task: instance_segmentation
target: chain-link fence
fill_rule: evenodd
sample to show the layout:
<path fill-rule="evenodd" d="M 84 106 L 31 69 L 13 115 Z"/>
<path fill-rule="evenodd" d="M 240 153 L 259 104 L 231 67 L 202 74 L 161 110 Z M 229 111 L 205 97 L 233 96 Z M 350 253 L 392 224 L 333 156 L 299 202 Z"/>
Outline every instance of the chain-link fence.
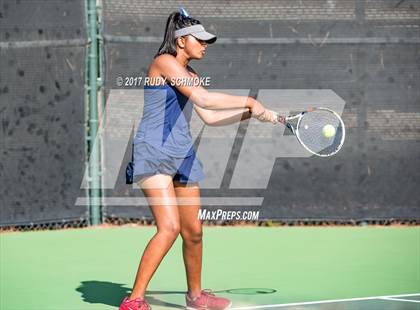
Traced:
<path fill-rule="evenodd" d="M 218 36 L 217 43 L 209 47 L 203 60 L 190 63 L 199 75 L 212 77 L 210 89 L 241 89 L 255 95 L 266 89 L 298 89 L 331 90 L 346 102 L 342 116 L 347 127 L 347 139 L 342 151 L 331 159 L 279 157 L 275 161 L 267 188 L 231 188 L 231 182 L 249 123 L 245 122 L 238 127 L 220 186 L 216 188 L 202 188 L 204 207 L 212 208 L 211 202 L 220 198 L 260 199 L 262 205 L 218 205 L 223 210 L 259 210 L 259 220 L 289 223 L 358 223 L 369 221 L 385 224 L 397 221 L 415 222 L 420 220 L 420 88 L 420 3 L 414 0 L 327 0 L 201 1 L 99 0 L 99 52 L 104 51 L 97 65 L 102 68 L 104 103 L 109 101 L 112 91 L 117 90 L 126 99 L 133 87 L 120 87 L 116 83 L 118 77 L 144 76 L 162 40 L 167 16 L 181 6 Z M 0 156 L 1 198 L 1 225 L 20 225 L 27 227 L 37 223 L 88 223 L 87 202 L 76 203 L 87 196 L 80 186 L 86 164 L 86 110 L 85 91 L 87 34 L 85 1 L 44 0 L 20 1 L 4 0 L 0 2 L 0 100 L 2 152 Z M 127 186 L 124 181 L 125 166 L 131 155 L 131 146 L 128 142 L 115 187 L 102 189 L 103 221 L 121 223 L 142 220 L 149 224 L 152 218 L 140 189 Z M 107 183 L 107 143 L 105 139 L 103 147 L 102 183 Z M 263 137 L 267 132 L 256 133 Z"/>
<path fill-rule="evenodd" d="M 37 0 L 27 1 L 1 0 L 0 5 L 0 109 L 1 116 L 0 137 L 1 144 L 0 163 L 0 226 L 20 225 L 24 226 L 43 225 L 54 222 L 64 226 L 68 223 L 84 223 L 88 221 L 86 207 L 75 207 L 74 203 L 77 197 L 84 194 L 79 188 L 85 165 L 85 57 L 87 41 L 86 32 L 85 1 Z"/>
<path fill-rule="evenodd" d="M 420 7 L 418 1 L 333 0 L 281 1 L 103 1 L 103 35 L 105 43 L 105 65 L 106 69 L 105 90 L 107 99 L 112 89 L 129 90 L 116 84 L 117 77 L 144 76 L 162 40 L 167 16 L 181 6 L 185 7 L 192 16 L 200 20 L 209 31 L 217 33 L 219 41 L 209 47 L 204 60 L 192 62 L 192 66 L 201 76 L 211 76 L 211 89 L 246 89 L 256 94 L 260 89 L 331 89 L 345 101 L 343 118 L 348 130 L 347 140 L 343 149 L 338 155 L 327 160 L 316 158 L 277 158 L 267 189 L 233 189 L 228 186 L 242 146 L 241 134 L 247 126 L 240 126 L 221 186 L 215 189 L 202 189 L 202 197 L 264 197 L 262 207 L 221 206 L 222 209 L 260 210 L 260 218 L 285 221 L 289 220 L 332 221 L 361 220 L 420 219 L 420 193 L 417 188 L 420 180 L 420 91 L 418 86 L 420 79 L 419 37 Z M 124 183 L 124 169 L 121 169 L 116 188 L 105 191 L 106 218 L 151 218 L 147 205 L 134 199 L 126 203 L 113 199 L 117 197 L 141 197 L 140 191 L 128 188 Z M 129 160 L 131 150 L 128 144 L 125 162 Z"/>

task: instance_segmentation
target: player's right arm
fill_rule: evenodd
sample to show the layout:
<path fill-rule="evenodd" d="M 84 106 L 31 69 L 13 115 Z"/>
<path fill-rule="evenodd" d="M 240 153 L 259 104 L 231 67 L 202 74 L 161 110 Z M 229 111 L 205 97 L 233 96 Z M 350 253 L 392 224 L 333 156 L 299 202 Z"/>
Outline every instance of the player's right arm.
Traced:
<path fill-rule="evenodd" d="M 201 108 L 211 110 L 241 108 L 248 108 L 254 117 L 259 118 L 269 115 L 260 102 L 251 97 L 243 96 L 235 96 L 217 92 L 209 92 L 200 85 L 194 86 L 180 84 L 175 86 L 180 92 L 191 100 L 195 104 Z M 156 68 L 163 78 L 165 78 L 169 83 L 177 79 L 181 79 L 189 80 L 191 77 L 186 68 L 179 63 L 174 56 L 167 54 L 156 57 L 152 65 Z M 266 121 L 272 121 L 271 119 Z"/>

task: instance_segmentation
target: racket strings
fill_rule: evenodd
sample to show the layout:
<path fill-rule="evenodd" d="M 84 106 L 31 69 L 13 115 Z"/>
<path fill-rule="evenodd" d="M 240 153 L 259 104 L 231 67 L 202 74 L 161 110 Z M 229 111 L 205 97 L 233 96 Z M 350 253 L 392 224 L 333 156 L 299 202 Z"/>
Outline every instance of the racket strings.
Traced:
<path fill-rule="evenodd" d="M 300 120 L 298 128 L 298 136 L 302 144 L 303 144 L 311 151 L 320 155 L 329 155 L 338 151 L 342 144 L 343 136 L 343 127 L 340 119 L 332 112 L 325 110 L 315 110 L 304 114 Z M 335 128 L 335 134 L 331 137 L 326 137 L 323 132 L 324 126 L 331 125 Z"/>

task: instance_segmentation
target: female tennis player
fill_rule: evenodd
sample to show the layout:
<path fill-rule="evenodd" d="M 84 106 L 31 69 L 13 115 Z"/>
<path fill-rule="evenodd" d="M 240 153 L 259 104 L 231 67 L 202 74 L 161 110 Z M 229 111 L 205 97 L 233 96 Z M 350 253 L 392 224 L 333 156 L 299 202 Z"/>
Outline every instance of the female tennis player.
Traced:
<path fill-rule="evenodd" d="M 277 116 L 275 112 L 265 109 L 260 102 L 250 97 L 229 95 L 224 93 L 210 92 L 196 83 L 187 83 L 198 76 L 188 64 L 193 59 L 203 59 L 207 45 L 216 42 L 216 36 L 206 31 L 199 21 L 189 16 L 182 7 L 179 12 L 173 12 L 168 18 L 163 42 L 149 67 L 147 75 L 150 81 L 161 81 L 156 85 L 144 85 L 144 111 L 134 141 L 134 179 L 147 197 L 150 208 L 156 222 L 157 231 L 147 245 L 141 258 L 131 295 L 125 297 L 120 306 L 119 310 L 141 310 L 152 309 L 144 298 L 147 285 L 164 257 L 180 233 L 183 240 L 183 256 L 188 290 L 185 295 L 187 309 L 218 310 L 230 308 L 230 300 L 217 296 L 210 290 L 202 290 L 201 285 L 202 255 L 202 225 L 198 216 L 200 207 L 200 196 L 199 183 L 204 177 L 201 163 L 196 156 L 188 126 L 193 108 L 199 116 L 206 124 L 216 126 L 231 124 L 252 117 L 264 122 L 277 123 Z"/>

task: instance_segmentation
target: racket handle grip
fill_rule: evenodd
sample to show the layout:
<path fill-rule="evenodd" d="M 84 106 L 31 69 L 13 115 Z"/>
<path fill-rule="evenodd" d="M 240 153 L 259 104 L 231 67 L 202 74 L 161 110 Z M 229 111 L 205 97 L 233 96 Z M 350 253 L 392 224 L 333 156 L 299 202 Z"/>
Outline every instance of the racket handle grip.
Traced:
<path fill-rule="evenodd" d="M 277 117 L 278 122 L 279 122 L 283 124 L 287 123 L 286 122 L 286 120 L 285 116 L 279 115 Z"/>

